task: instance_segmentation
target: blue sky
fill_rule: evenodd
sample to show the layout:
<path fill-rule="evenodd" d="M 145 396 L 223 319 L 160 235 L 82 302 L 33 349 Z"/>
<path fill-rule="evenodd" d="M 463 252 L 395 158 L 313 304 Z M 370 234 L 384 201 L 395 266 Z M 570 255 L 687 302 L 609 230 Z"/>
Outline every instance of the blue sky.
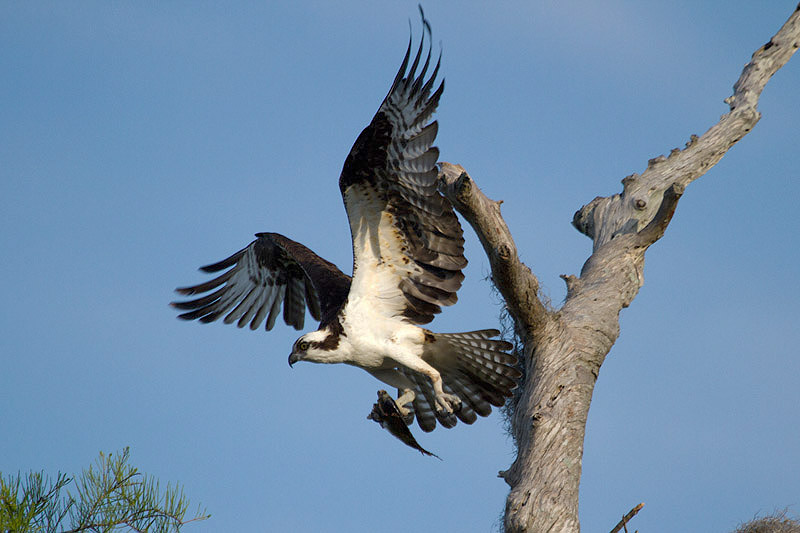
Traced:
<path fill-rule="evenodd" d="M 284 3 L 135 2 L 5 2 L 0 7 L 0 265 L 5 303 L 0 312 L 0 435 L 0 471 L 78 471 L 103 451 L 131 447 L 133 464 L 163 481 L 181 481 L 191 502 L 204 504 L 214 517 L 185 531 L 489 531 L 498 526 L 508 488 L 495 474 L 512 461 L 512 445 L 496 415 L 472 425 L 418 435 L 421 444 L 445 460 L 422 457 L 365 419 L 380 383 L 352 367 L 285 364 L 297 333 L 284 325 L 269 333 L 177 321 L 168 305 L 175 287 L 206 279 L 195 268 L 228 256 L 259 231 L 284 232 L 349 271 L 352 250 L 336 181 L 345 155 L 379 105 L 405 52 L 410 24 L 419 36 L 416 2 L 317 2 Z M 688 188 L 666 236 L 648 251 L 644 287 L 630 308 L 622 312 L 622 335 L 602 367 L 588 423 L 581 492 L 581 520 L 585 531 L 608 531 L 635 503 L 647 503 L 632 525 L 644 532 L 727 531 L 756 514 L 787 506 L 800 514 L 800 329 L 797 325 L 798 267 L 797 201 L 800 196 L 800 59 L 795 58 L 770 81 L 761 99 L 762 121 L 715 168 Z M 437 116 L 442 160 L 463 164 L 491 198 L 499 199 L 520 251 L 556 306 L 566 294 L 558 274 L 578 274 L 592 244 L 569 225 L 573 212 L 596 196 L 620 191 L 620 179 L 710 127 L 728 108 L 723 102 L 752 52 L 774 35 L 795 7 L 794 1 L 588 1 L 426 3 L 436 42 L 441 40 L 446 87 Z M 468 275 L 458 303 L 432 322 L 434 331 L 457 331 L 497 326 L 500 308 L 485 279 L 489 266 L 476 239 L 467 227 Z"/>

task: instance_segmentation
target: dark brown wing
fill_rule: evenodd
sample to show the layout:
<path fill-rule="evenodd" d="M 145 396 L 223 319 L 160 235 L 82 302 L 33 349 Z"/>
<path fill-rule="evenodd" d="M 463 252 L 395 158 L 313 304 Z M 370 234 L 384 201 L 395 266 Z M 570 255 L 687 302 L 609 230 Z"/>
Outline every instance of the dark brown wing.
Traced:
<path fill-rule="evenodd" d="M 409 68 L 411 43 L 390 91 L 370 124 L 360 135 L 345 162 L 339 182 L 351 228 L 354 252 L 353 297 L 368 299 L 375 309 L 388 316 L 401 316 L 416 324 L 429 323 L 442 305 L 452 305 L 463 280 L 461 270 L 468 263 L 464 257 L 462 230 L 451 205 L 437 190 L 437 169 L 438 149 L 432 146 L 438 127 L 436 122 L 429 123 L 443 91 L 443 81 L 431 94 L 441 58 L 437 62 L 430 77 L 425 79 L 431 60 L 430 46 L 420 73 L 416 74 L 421 61 L 425 38 L 424 34 L 419 50 Z M 430 41 L 430 28 L 423 16 L 423 23 Z"/>
<path fill-rule="evenodd" d="M 212 322 L 224 315 L 224 323 L 236 323 L 240 328 L 248 324 L 254 331 L 266 319 L 266 330 L 272 329 L 282 308 L 284 322 L 298 330 L 303 328 L 306 306 L 317 321 L 331 318 L 345 301 L 350 288 L 350 277 L 342 273 L 336 266 L 320 257 L 303 245 L 276 233 L 259 233 L 256 240 L 240 251 L 217 263 L 202 267 L 201 271 L 213 273 L 229 269 L 212 280 L 193 286 L 175 289 L 179 294 L 190 296 L 205 294 L 199 298 L 170 304 L 175 308 L 186 311 L 177 317 L 187 320 L 197 319 L 205 323 Z"/>

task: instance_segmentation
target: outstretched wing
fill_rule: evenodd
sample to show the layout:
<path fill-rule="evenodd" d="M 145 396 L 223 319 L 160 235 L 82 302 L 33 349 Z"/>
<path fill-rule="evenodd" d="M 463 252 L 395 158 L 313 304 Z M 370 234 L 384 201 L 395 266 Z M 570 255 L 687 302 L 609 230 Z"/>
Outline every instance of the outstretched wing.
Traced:
<path fill-rule="evenodd" d="M 320 257 L 303 245 L 276 233 L 258 233 L 256 239 L 245 248 L 217 263 L 202 267 L 201 271 L 213 273 L 229 269 L 212 280 L 193 286 L 175 289 L 178 293 L 186 296 L 203 295 L 197 298 L 170 304 L 175 308 L 185 311 L 177 317 L 187 320 L 197 319 L 205 323 L 212 322 L 224 315 L 224 323 L 236 323 L 240 328 L 249 323 L 250 329 L 255 330 L 266 319 L 266 330 L 272 329 L 282 308 L 284 322 L 298 330 L 303 328 L 306 306 L 315 320 L 325 320 L 331 318 L 345 301 L 350 285 L 350 277 L 342 273 L 336 266 Z"/>
<path fill-rule="evenodd" d="M 362 131 L 345 162 L 339 183 L 350 223 L 354 252 L 353 297 L 368 299 L 373 308 L 388 316 L 402 316 L 412 323 L 423 324 L 430 322 L 443 305 L 453 305 L 464 276 L 461 272 L 467 262 L 464 256 L 462 230 L 451 205 L 437 190 L 437 169 L 438 149 L 432 146 L 438 130 L 437 122 L 429 122 L 437 106 L 444 87 L 443 82 L 432 92 L 441 57 L 427 80 L 426 75 L 431 62 L 430 45 L 424 64 L 418 74 L 425 38 L 425 33 L 410 68 L 411 41 L 399 71 L 389 92 L 369 126 Z M 423 23 L 430 41 L 430 27 L 423 15 Z"/>

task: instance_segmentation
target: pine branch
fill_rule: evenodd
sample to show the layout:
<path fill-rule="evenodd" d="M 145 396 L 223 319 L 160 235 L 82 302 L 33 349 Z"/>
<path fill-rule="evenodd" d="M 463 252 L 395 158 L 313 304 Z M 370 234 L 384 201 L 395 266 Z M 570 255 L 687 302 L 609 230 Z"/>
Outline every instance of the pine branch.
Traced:
<path fill-rule="evenodd" d="M 188 503 L 180 487 L 168 485 L 162 496 L 157 480 L 142 474 L 128 463 L 130 453 L 128 447 L 120 454 L 105 454 L 101 452 L 96 464 L 85 470 L 76 483 L 76 495 L 60 493 L 73 480 L 60 472 L 54 482 L 47 480 L 43 473 L 29 473 L 24 484 L 20 473 L 7 479 L 0 476 L 0 531 L 40 531 L 68 533 L 91 531 L 108 531 L 123 526 L 138 532 L 167 532 L 178 531 L 187 523 L 205 519 L 210 516 L 201 507 L 193 518 L 185 520 Z M 63 528 L 62 523 L 69 516 L 70 528 Z"/>

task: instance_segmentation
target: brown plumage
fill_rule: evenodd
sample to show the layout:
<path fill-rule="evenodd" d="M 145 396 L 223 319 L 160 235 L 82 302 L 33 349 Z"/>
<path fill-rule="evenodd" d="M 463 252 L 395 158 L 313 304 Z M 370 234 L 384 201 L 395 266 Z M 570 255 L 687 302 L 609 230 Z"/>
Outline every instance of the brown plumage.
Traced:
<path fill-rule="evenodd" d="M 265 330 L 271 330 L 282 306 L 285 323 L 297 329 L 303 329 L 306 305 L 314 319 L 324 321 L 333 319 L 346 299 L 350 286 L 350 277 L 341 272 L 335 265 L 321 258 L 305 246 L 277 233 L 258 233 L 256 239 L 245 248 L 217 263 L 201 267 L 204 272 L 214 273 L 231 268 L 212 280 L 196 285 L 175 289 L 180 295 L 191 296 L 218 289 L 208 295 L 196 299 L 170 304 L 175 308 L 186 311 L 177 317 L 187 320 L 197 319 L 204 323 L 213 322 L 226 313 L 224 323 L 236 322 L 240 328 L 248 324 L 255 331 L 266 317 Z"/>

